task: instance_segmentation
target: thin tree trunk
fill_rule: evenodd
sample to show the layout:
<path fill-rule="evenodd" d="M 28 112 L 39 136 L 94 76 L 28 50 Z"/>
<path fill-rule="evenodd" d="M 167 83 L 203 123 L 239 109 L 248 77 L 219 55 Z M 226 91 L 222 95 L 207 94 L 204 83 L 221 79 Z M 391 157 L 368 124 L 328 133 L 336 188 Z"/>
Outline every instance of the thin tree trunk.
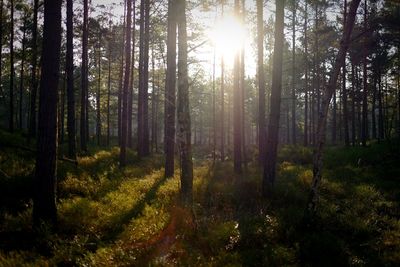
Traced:
<path fill-rule="evenodd" d="M 134 83 L 135 73 L 135 41 L 136 43 L 135 34 L 135 30 L 136 12 L 136 8 L 135 1 L 132 7 L 132 13 L 133 17 L 132 22 L 133 20 L 132 27 L 132 44 L 131 75 L 130 84 L 129 88 L 128 105 L 128 135 L 127 146 L 132 149 L 133 149 L 133 133 L 132 135 L 133 127 L 133 123 L 132 119 L 133 115 L 133 101 L 134 89 L 135 81 Z"/>
<path fill-rule="evenodd" d="M 376 123 L 376 116 L 375 112 L 376 106 L 376 91 L 377 81 L 375 74 L 374 77 L 373 91 L 372 102 L 371 113 L 372 131 L 372 139 L 376 139 L 377 138 Z"/>
<path fill-rule="evenodd" d="M 240 70 L 240 55 L 238 52 L 235 56 L 234 63 L 233 99 L 233 123 L 234 139 L 233 143 L 234 147 L 234 169 L 235 173 L 242 173 L 242 139 L 241 132 L 242 134 L 241 123 L 241 105 Z M 239 0 L 235 0 L 235 14 L 239 18 L 240 10 Z"/>
<path fill-rule="evenodd" d="M 11 22 L 10 37 L 10 74 L 9 93 L 10 97 L 9 108 L 10 108 L 9 113 L 9 128 L 10 132 L 14 132 L 14 78 L 15 74 L 14 65 L 14 0 L 10 0 L 10 18 Z"/>
<path fill-rule="evenodd" d="M 271 195 L 273 186 L 275 181 L 276 171 L 277 149 L 278 147 L 279 131 L 280 107 L 281 103 L 282 81 L 283 48 L 284 30 L 284 0 L 276 0 L 275 36 L 273 62 L 273 70 L 270 103 L 270 108 L 269 121 L 267 135 L 267 147 L 266 156 L 264 164 L 263 180 L 262 185 L 262 192 L 264 197 L 268 197 Z"/>
<path fill-rule="evenodd" d="M 344 58 L 342 70 L 342 82 L 343 80 L 342 87 L 342 95 L 343 115 L 344 133 L 344 137 L 345 145 L 348 146 L 350 145 L 349 129 L 348 116 L 348 95 L 346 85 L 346 55 Z M 344 13 L 343 28 L 346 24 L 347 10 L 347 0 L 345 0 L 344 3 Z"/>
<path fill-rule="evenodd" d="M 367 40 L 368 39 L 364 38 L 363 53 L 363 89 L 362 120 L 362 132 L 361 137 L 362 145 L 365 146 L 367 141 L 368 135 L 368 98 L 367 100 L 368 95 L 367 74 L 367 48 L 366 50 L 367 43 L 366 45 Z M 367 1 L 365 0 L 364 3 L 364 31 L 368 30 L 367 29 Z"/>
<path fill-rule="evenodd" d="M 101 144 L 101 56 L 102 58 L 101 51 L 101 29 L 99 29 L 98 44 L 98 75 L 97 79 L 98 85 L 97 84 L 96 103 L 96 127 L 97 145 L 100 146 Z"/>
<path fill-rule="evenodd" d="M 165 165 L 165 177 L 172 177 L 174 174 L 174 161 L 175 139 L 175 109 L 176 95 L 175 91 L 176 81 L 176 48 L 177 26 L 176 18 L 177 14 L 176 10 L 177 0 L 168 0 L 168 25 L 167 48 L 167 61 L 165 97 L 165 116 L 164 121 L 165 127 L 164 136 L 165 156 L 166 160 Z"/>
<path fill-rule="evenodd" d="M 265 91 L 266 83 L 265 85 L 264 64 L 264 31 L 263 10 L 264 6 L 263 4 L 263 0 L 257 0 L 257 33 L 258 69 L 257 73 L 258 77 L 258 134 L 259 156 L 259 164 L 261 167 L 264 162 L 265 158 L 265 143 L 266 139 L 265 118 Z"/>
<path fill-rule="evenodd" d="M 2 57 L 3 39 L 3 7 L 4 5 L 3 0 L 0 0 L 0 91 L 1 95 L 3 93 L 2 80 Z"/>
<path fill-rule="evenodd" d="M 351 113 L 352 129 L 352 146 L 355 146 L 356 142 L 356 124 L 355 120 L 356 108 L 356 102 L 355 97 L 356 93 L 355 82 L 355 67 L 352 61 L 351 64 L 351 75 L 352 93 L 352 109 Z"/>
<path fill-rule="evenodd" d="M 340 44 L 340 48 L 336 57 L 335 63 L 331 72 L 328 85 L 324 93 L 322 103 L 321 112 L 319 115 L 317 137 L 317 142 L 314 150 L 313 169 L 313 177 L 311 190 L 306 215 L 312 215 L 315 211 L 317 205 L 319 194 L 318 192 L 322 177 L 322 157 L 326 136 L 326 124 L 330 101 L 335 90 L 338 77 L 340 72 L 340 68 L 343 64 L 343 60 L 347 51 L 352 30 L 353 28 L 357 9 L 361 0 L 352 0 L 346 24 L 343 30 L 343 35 Z"/>
<path fill-rule="evenodd" d="M 20 74 L 19 97 L 19 129 L 22 129 L 23 123 L 23 104 L 24 76 L 25 55 L 26 39 L 26 26 L 27 28 L 26 22 L 27 18 L 25 13 L 24 17 L 23 28 L 22 47 L 21 64 L 20 70 Z"/>
<path fill-rule="evenodd" d="M 296 64 L 295 57 L 296 53 L 295 49 L 296 29 L 296 0 L 293 0 L 293 4 L 292 31 L 292 92 L 291 97 L 292 103 L 291 108 L 292 108 L 291 112 L 292 118 L 292 142 L 295 146 L 296 142 L 296 94 L 295 87 L 296 67 L 295 62 Z"/>
<path fill-rule="evenodd" d="M 124 69 L 124 63 L 125 65 L 124 59 L 125 55 L 124 51 L 125 43 L 126 22 L 126 13 L 127 1 L 129 0 L 124 0 L 124 20 L 122 36 L 121 55 L 120 70 L 119 77 L 118 98 L 118 143 L 121 147 L 122 133 L 122 103 L 123 93 Z"/>
<path fill-rule="evenodd" d="M 193 168 L 191 144 L 191 124 L 190 119 L 189 96 L 188 68 L 187 57 L 187 40 L 186 17 L 186 0 L 178 0 L 177 11 L 178 39 L 178 104 L 177 108 L 178 126 L 178 134 L 181 168 L 181 199 L 184 205 L 191 206 L 193 199 Z"/>
<path fill-rule="evenodd" d="M 67 83 L 67 95 L 68 101 L 67 110 L 67 122 L 68 144 L 68 152 L 69 158 L 76 160 L 76 140 L 75 117 L 75 99 L 74 80 L 73 71 L 74 73 L 73 56 L 73 0 L 67 0 L 67 20 L 66 24 L 67 28 L 67 42 L 66 61 Z"/>
<path fill-rule="evenodd" d="M 216 133 L 216 100 L 215 83 L 216 59 L 216 50 L 214 46 L 213 59 L 213 64 L 212 83 L 212 108 L 213 136 L 213 162 L 215 165 L 216 155 L 216 138 L 217 140 Z"/>
<path fill-rule="evenodd" d="M 30 104 L 29 121 L 29 125 L 28 142 L 31 138 L 36 136 L 36 99 L 38 83 L 37 78 L 37 32 L 38 16 L 39 0 L 33 0 L 33 7 L 34 5 L 33 13 L 32 38 L 32 60 L 30 90 Z"/>
<path fill-rule="evenodd" d="M 384 119 L 383 108 L 383 104 L 382 97 L 383 99 L 382 86 L 382 75 L 379 71 L 378 86 L 378 140 L 383 140 L 384 138 Z"/>
<path fill-rule="evenodd" d="M 39 115 L 39 128 L 34 185 L 33 219 L 36 227 L 39 227 L 42 221 L 48 222 L 55 225 L 57 221 L 56 197 L 56 169 L 57 147 L 57 98 L 60 63 L 61 31 L 61 0 L 45 0 L 44 5 L 44 19 L 43 42 L 41 75 L 40 90 Z"/>
<path fill-rule="evenodd" d="M 305 3 L 305 10 L 304 33 L 304 37 L 305 69 L 305 98 L 304 103 L 305 101 L 304 118 L 304 140 L 303 142 L 304 146 L 308 146 L 309 131 L 308 130 L 309 125 L 308 114 L 309 104 L 308 106 L 309 86 L 308 88 L 309 83 L 309 79 L 308 75 L 309 73 L 308 56 L 308 25 L 307 27 L 308 21 L 308 1 L 306 0 Z"/>
<path fill-rule="evenodd" d="M 106 145 L 109 146 L 110 146 L 110 137 L 111 133 L 110 128 L 110 109 L 111 91 L 111 48 L 111 40 L 108 40 L 108 73 L 107 92 L 107 136 Z M 110 29 L 111 27 L 111 22 L 110 24 Z"/>
<path fill-rule="evenodd" d="M 87 151 L 87 121 L 88 113 L 87 115 L 88 93 L 88 0 L 83 0 L 83 7 L 84 13 L 82 29 L 82 55 L 81 78 L 81 105 L 80 126 L 80 147 L 82 151 Z"/>
<path fill-rule="evenodd" d="M 126 153 L 128 133 L 128 124 L 127 120 L 128 116 L 128 97 L 129 93 L 128 92 L 130 83 L 131 69 L 131 32 L 132 16 L 131 18 L 132 12 L 132 4 L 133 0 L 127 0 L 126 28 L 125 33 L 126 31 L 125 46 L 125 69 L 123 89 L 122 96 L 122 102 L 121 135 L 121 139 L 120 158 L 119 156 L 120 163 L 120 167 L 126 167 Z"/>

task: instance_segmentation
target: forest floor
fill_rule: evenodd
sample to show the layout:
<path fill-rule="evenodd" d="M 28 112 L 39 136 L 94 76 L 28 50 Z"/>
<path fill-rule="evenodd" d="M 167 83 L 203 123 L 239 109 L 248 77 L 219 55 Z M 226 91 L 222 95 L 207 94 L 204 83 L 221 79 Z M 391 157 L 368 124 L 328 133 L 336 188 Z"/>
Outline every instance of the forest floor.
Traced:
<path fill-rule="evenodd" d="M 278 175 L 272 199 L 263 201 L 260 194 L 261 180 L 260 170 L 252 163 L 248 164 L 242 176 L 234 175 L 231 161 L 213 163 L 199 153 L 195 154 L 194 203 L 191 211 L 178 206 L 179 170 L 174 178 L 167 179 L 163 177 L 163 159 L 160 154 L 140 161 L 131 151 L 129 166 L 121 170 L 118 166 L 118 149 L 91 149 L 90 155 L 79 157 L 77 166 L 65 160 L 58 161 L 58 201 L 59 223 L 56 233 L 44 228 L 38 232 L 32 230 L 32 174 L 34 166 L 34 152 L 20 146 L 25 143 L 23 137 L 0 132 L 0 266 L 171 266 L 175 265 L 194 266 L 398 266 L 400 262 L 400 150 L 398 141 L 371 144 L 365 148 L 328 148 L 325 156 L 324 177 L 321 190 L 320 205 L 315 220 L 306 227 L 302 220 L 312 177 L 311 164 L 312 152 L 309 148 L 288 146 L 280 149 Z"/>

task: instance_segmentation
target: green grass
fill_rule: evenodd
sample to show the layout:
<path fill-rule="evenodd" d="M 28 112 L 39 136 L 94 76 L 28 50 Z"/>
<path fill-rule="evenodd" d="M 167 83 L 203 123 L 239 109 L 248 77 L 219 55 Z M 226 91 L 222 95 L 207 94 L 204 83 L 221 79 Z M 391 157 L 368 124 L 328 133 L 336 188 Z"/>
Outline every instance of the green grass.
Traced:
<path fill-rule="evenodd" d="M 167 179 L 163 178 L 163 158 L 158 155 L 140 161 L 134 153 L 130 151 L 128 168 L 122 169 L 118 167 L 118 149 L 91 149 L 87 155 L 80 157 L 78 167 L 60 160 L 58 170 L 58 199 L 59 225 L 55 234 L 44 228 L 38 233 L 32 230 L 31 211 L 32 207 L 31 192 L 34 158 L 31 152 L 8 147 L 0 152 L 0 168 L 6 175 L 0 174 L 1 205 L 0 240 L 0 266 L 163 266 L 167 265 L 200 266 L 397 266 L 400 261 L 400 184 L 400 162 L 398 143 L 371 144 L 368 148 L 328 148 L 324 158 L 324 170 L 319 209 L 311 225 L 304 225 L 303 217 L 312 178 L 312 152 L 309 148 L 288 146 L 281 149 L 279 157 L 278 176 L 272 200 L 261 199 L 261 175 L 258 167 L 250 163 L 242 176 L 234 175 L 232 162 L 218 162 L 213 166 L 207 159 L 196 158 L 194 186 L 194 205 L 190 211 L 177 206 L 179 194 L 179 169 L 173 178 Z M 0 131 L 0 144 L 20 144 L 24 141 Z"/>

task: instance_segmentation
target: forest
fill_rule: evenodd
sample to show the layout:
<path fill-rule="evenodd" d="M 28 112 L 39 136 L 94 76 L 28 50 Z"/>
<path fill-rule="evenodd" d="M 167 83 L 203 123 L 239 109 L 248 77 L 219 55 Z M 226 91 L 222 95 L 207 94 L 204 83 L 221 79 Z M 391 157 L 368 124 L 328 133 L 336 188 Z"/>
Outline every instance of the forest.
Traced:
<path fill-rule="evenodd" d="M 33 0 L 0 0 L 0 266 L 362 266 L 400 266 L 400 2 L 396 0 Z"/>

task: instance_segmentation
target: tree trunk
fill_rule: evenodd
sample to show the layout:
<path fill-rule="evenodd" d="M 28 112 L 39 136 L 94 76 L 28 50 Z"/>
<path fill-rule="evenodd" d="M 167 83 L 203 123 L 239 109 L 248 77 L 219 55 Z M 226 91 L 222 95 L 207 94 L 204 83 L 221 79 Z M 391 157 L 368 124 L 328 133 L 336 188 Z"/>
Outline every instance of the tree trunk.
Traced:
<path fill-rule="evenodd" d="M 0 93 L 3 94 L 2 79 L 2 57 L 3 39 L 3 7 L 4 5 L 3 0 L 0 0 Z"/>
<path fill-rule="evenodd" d="M 120 167 L 126 167 L 126 155 L 128 128 L 127 130 L 128 124 L 127 120 L 128 116 L 128 98 L 129 92 L 128 94 L 129 89 L 131 73 L 131 32 L 132 16 L 131 18 L 132 12 L 132 4 L 133 0 L 127 0 L 126 28 L 125 33 L 126 33 L 125 44 L 125 69 L 123 89 L 122 96 L 122 106 L 121 129 L 121 137 L 120 158 L 119 156 L 120 163 Z"/>
<path fill-rule="evenodd" d="M 148 60 L 149 50 L 149 17 L 150 5 L 149 0 L 141 0 L 140 36 L 140 54 L 139 71 L 139 75 L 138 118 L 138 157 L 144 157 L 149 155 L 149 136 L 148 113 L 148 66 L 149 58 Z"/>
<path fill-rule="evenodd" d="M 323 95 L 321 111 L 319 115 L 317 135 L 317 142 L 314 149 L 313 168 L 313 177 L 311 190 L 307 210 L 307 215 L 312 215 L 315 211 L 317 204 L 319 194 L 318 191 L 322 176 L 322 155 L 326 137 L 326 124 L 330 101 L 335 90 L 338 77 L 340 72 L 340 68 L 343 64 L 343 60 L 346 54 L 348 47 L 351 34 L 354 24 L 356 13 L 360 0 L 352 0 L 346 24 L 343 30 L 343 35 L 340 44 L 340 48 L 336 57 L 335 63 L 331 72 L 328 85 Z"/>
<path fill-rule="evenodd" d="M 268 197 L 271 195 L 273 186 L 275 181 L 276 171 L 277 149 L 278 145 L 279 131 L 280 107 L 281 103 L 282 79 L 283 50 L 284 28 L 284 0 L 276 0 L 276 10 L 274 51 L 273 60 L 273 70 L 272 79 L 269 121 L 267 135 L 267 148 L 263 175 L 262 192 L 264 197 Z"/>
<path fill-rule="evenodd" d="M 365 146 L 367 141 L 368 135 L 368 102 L 367 96 L 368 98 L 367 71 L 367 39 L 365 36 L 364 40 L 363 51 L 363 89 L 362 120 L 362 132 L 361 137 L 362 145 Z M 367 1 L 365 0 L 364 3 L 364 30 L 366 33 L 367 29 Z"/>
<path fill-rule="evenodd" d="M 235 56 L 234 63 L 233 99 L 233 123 L 234 139 L 233 143 L 234 147 L 234 172 L 240 174 L 242 171 L 242 138 L 241 119 L 242 115 L 241 102 L 240 74 L 240 55 L 238 51 Z M 235 13 L 238 18 L 240 14 L 240 9 L 239 0 L 235 0 Z"/>
<path fill-rule="evenodd" d="M 379 71 L 378 86 L 378 140 L 383 140 L 384 138 L 384 121 L 383 106 L 383 102 L 382 97 L 383 99 L 382 86 L 382 75 Z"/>
<path fill-rule="evenodd" d="M 305 92 L 305 98 L 304 103 L 305 101 L 304 118 L 304 139 L 303 144 L 304 146 L 308 146 L 309 131 L 308 132 L 309 125 L 308 114 L 309 104 L 308 106 L 309 86 L 308 88 L 309 83 L 309 79 L 308 74 L 309 74 L 308 55 L 308 35 L 307 37 L 308 29 L 308 1 L 306 0 L 305 3 L 305 8 L 304 35 L 304 43 L 305 65 L 305 84 L 304 88 Z"/>
<path fill-rule="evenodd" d="M 14 78 L 15 74 L 14 65 L 14 0 L 10 0 L 10 18 L 11 22 L 10 37 L 10 72 L 9 93 L 10 97 L 9 108 L 10 108 L 9 113 L 9 128 L 10 132 L 14 132 Z"/>
<path fill-rule="evenodd" d="M 26 22 L 27 18 L 25 17 L 27 16 L 25 13 L 24 17 L 23 28 L 22 47 L 21 63 L 20 72 L 20 78 L 19 83 L 20 81 L 19 90 L 19 129 L 22 129 L 23 125 L 23 99 L 24 81 L 24 75 L 25 55 L 25 50 L 26 44 L 25 46 L 26 40 L 26 26 L 27 28 Z"/>
<path fill-rule="evenodd" d="M 75 99 L 74 80 L 73 71 L 74 73 L 73 52 L 73 0 L 67 0 L 67 20 L 66 24 L 67 30 L 67 42 L 66 61 L 67 83 L 67 95 L 68 101 L 67 110 L 67 122 L 68 144 L 68 154 L 70 159 L 76 159 L 76 140 L 75 117 Z"/>
<path fill-rule="evenodd" d="M 45 0 L 44 5 L 44 18 L 43 41 L 42 60 L 40 90 L 39 115 L 39 127 L 34 185 L 34 189 L 33 218 L 35 226 L 39 227 L 42 221 L 48 222 L 55 225 L 57 220 L 57 216 L 56 201 L 55 197 L 56 193 L 56 169 L 57 147 L 57 97 L 59 76 L 60 62 L 61 32 L 61 0 Z"/>
<path fill-rule="evenodd" d="M 377 80 L 375 75 L 374 74 L 373 92 L 372 101 L 371 114 L 372 132 L 372 139 L 376 139 L 377 138 L 376 123 L 376 116 L 375 112 L 376 106 L 376 92 Z"/>
<path fill-rule="evenodd" d="M 132 56 L 131 63 L 131 76 L 129 89 L 128 102 L 128 135 L 127 146 L 132 149 L 133 149 L 133 137 L 132 133 L 133 129 L 133 123 L 132 119 L 133 113 L 133 100 L 134 88 L 135 60 L 135 30 L 136 10 L 136 6 L 137 5 L 133 4 L 132 9 L 132 13 L 133 17 L 132 22 L 132 53 L 131 58 Z"/>
<path fill-rule="evenodd" d="M 122 40 L 121 51 L 120 50 L 121 56 L 120 68 L 119 77 L 118 98 L 118 104 L 117 102 L 118 108 L 118 143 L 121 147 L 122 133 L 122 103 L 123 93 L 124 69 L 124 63 L 125 65 L 124 58 L 125 37 L 126 25 L 126 13 L 127 1 L 129 0 L 124 0 L 124 20 L 122 36 Z"/>
<path fill-rule="evenodd" d="M 166 160 L 165 165 L 165 177 L 172 177 L 174 174 L 174 161 L 175 139 L 175 108 L 176 96 L 175 92 L 176 80 L 176 47 L 177 25 L 176 18 L 177 14 L 176 10 L 177 0 L 168 0 L 168 26 L 167 49 L 167 63 L 165 97 L 165 127 L 164 136 L 165 156 Z"/>
<path fill-rule="evenodd" d="M 111 46 L 111 41 L 109 38 L 108 43 L 108 73 L 107 92 L 107 136 L 106 145 L 109 146 L 110 146 L 110 137 L 111 133 L 110 124 L 110 110 L 111 90 Z M 110 23 L 110 29 L 111 27 L 111 21 Z"/>
<path fill-rule="evenodd" d="M 351 136 L 352 142 L 352 146 L 355 146 L 356 142 L 356 124 L 355 120 L 356 106 L 356 99 L 355 101 L 356 96 L 355 79 L 355 68 L 353 62 L 351 62 L 351 75 L 352 93 L 351 92 L 352 100 L 352 108 L 351 112 L 352 130 L 352 138 Z"/>
<path fill-rule="evenodd" d="M 188 68 L 187 57 L 187 40 L 186 17 L 186 0 L 178 0 L 177 11 L 178 39 L 178 104 L 177 108 L 178 128 L 178 134 L 181 168 L 181 199 L 184 205 L 191 206 L 193 199 L 193 195 L 192 191 L 193 185 L 193 168 L 191 144 L 191 124 L 190 119 L 189 96 Z"/>
<path fill-rule="evenodd" d="M 295 47 L 296 31 L 295 33 L 296 27 L 296 0 L 293 0 L 293 4 L 292 31 L 292 92 L 291 96 L 292 104 L 291 102 L 292 128 L 292 142 L 295 146 L 296 142 L 296 100 L 295 81 L 296 71 L 295 60 L 296 50 L 295 52 Z"/>
<path fill-rule="evenodd" d="M 344 137 L 345 145 L 348 146 L 350 145 L 349 129 L 348 116 L 348 100 L 348 95 L 346 85 L 346 55 L 344 58 L 342 70 L 342 82 L 343 80 L 342 87 L 342 95 L 343 115 L 344 133 Z M 345 0 L 344 3 L 344 13 L 343 28 L 346 24 L 347 10 L 347 0 Z"/>
<path fill-rule="evenodd" d="M 265 91 L 266 83 L 265 85 L 264 64 L 264 31 L 263 10 L 264 6 L 263 4 L 263 0 L 257 0 L 257 33 L 258 69 L 257 73 L 258 77 L 258 133 L 259 159 L 259 164 L 261 167 L 264 162 L 265 158 L 265 143 L 266 139 L 265 118 Z"/>
<path fill-rule="evenodd" d="M 32 52 L 31 73 L 30 96 L 30 104 L 29 121 L 29 125 L 28 142 L 31 138 L 36 136 L 36 99 L 38 83 L 37 78 L 37 32 L 38 16 L 39 0 L 34 0 L 33 20 L 32 33 Z"/>
<path fill-rule="evenodd" d="M 82 28 L 82 55 L 81 78 L 81 105 L 80 126 L 80 147 L 82 151 L 87 151 L 87 120 L 88 116 L 87 112 L 88 96 L 88 0 L 83 0 L 83 8 L 84 12 Z"/>
<path fill-rule="evenodd" d="M 97 84 L 96 103 L 96 129 L 97 145 L 100 146 L 101 144 L 101 56 L 102 58 L 101 51 L 101 28 L 99 28 L 98 45 L 98 67 L 98 75 L 97 79 L 98 85 Z"/>

